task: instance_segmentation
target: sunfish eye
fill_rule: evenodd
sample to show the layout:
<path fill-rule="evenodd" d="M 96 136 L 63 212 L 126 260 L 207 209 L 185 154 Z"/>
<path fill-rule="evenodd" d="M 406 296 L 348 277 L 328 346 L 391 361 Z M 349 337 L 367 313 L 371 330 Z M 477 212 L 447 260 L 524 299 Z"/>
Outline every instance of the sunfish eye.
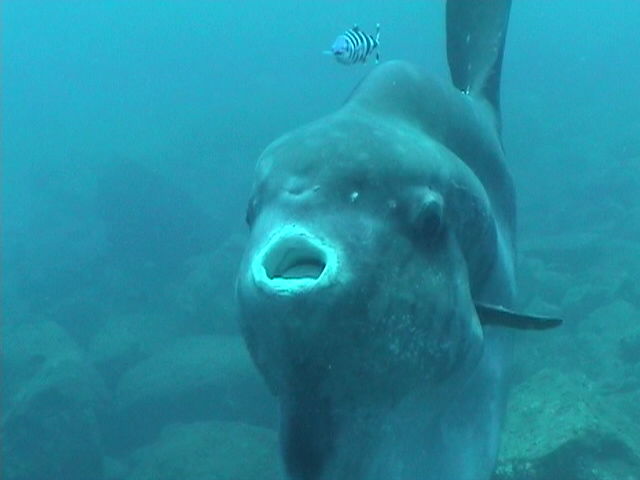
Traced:
<path fill-rule="evenodd" d="M 410 209 L 410 219 L 416 230 L 422 237 L 430 238 L 438 234 L 442 227 L 444 211 L 444 204 L 442 196 L 438 193 L 430 189 L 426 189 L 420 193 Z"/>

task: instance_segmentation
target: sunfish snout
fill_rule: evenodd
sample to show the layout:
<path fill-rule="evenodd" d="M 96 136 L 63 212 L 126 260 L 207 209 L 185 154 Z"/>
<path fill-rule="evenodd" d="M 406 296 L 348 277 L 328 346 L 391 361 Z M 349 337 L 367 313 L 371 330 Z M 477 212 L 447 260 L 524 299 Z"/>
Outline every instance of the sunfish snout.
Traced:
<path fill-rule="evenodd" d="M 321 288 L 330 286 L 336 283 L 340 270 L 341 256 L 338 248 L 325 240 L 296 225 L 287 225 L 276 230 L 256 253 L 251 261 L 250 268 L 250 273 L 256 286 L 265 292 L 277 295 L 297 295 Z"/>

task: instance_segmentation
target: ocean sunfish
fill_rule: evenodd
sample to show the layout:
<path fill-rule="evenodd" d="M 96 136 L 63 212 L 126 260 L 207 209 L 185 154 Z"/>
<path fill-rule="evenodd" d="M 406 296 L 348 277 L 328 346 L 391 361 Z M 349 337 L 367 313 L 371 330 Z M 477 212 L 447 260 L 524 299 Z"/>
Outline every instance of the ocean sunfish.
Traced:
<path fill-rule="evenodd" d="M 364 79 L 340 110 L 277 138 L 260 156 L 246 218 L 252 233 L 236 280 L 242 332 L 253 359 L 280 404 L 282 455 L 290 480 L 488 480 L 494 470 L 507 391 L 506 373 L 514 330 L 556 327 L 557 319 L 523 315 L 511 310 L 515 293 L 515 198 L 513 181 L 506 167 L 500 134 L 499 93 L 501 63 L 510 7 L 508 0 L 449 0 L 446 8 L 447 52 L 453 85 L 440 83 L 407 62 L 394 61 L 381 64 Z"/>

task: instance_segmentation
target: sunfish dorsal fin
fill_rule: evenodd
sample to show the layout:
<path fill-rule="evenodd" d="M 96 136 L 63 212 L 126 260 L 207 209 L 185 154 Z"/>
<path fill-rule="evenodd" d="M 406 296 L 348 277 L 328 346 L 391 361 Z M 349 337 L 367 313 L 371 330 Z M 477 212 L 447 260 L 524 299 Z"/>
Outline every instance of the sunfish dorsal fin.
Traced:
<path fill-rule="evenodd" d="M 494 108 L 499 122 L 499 99 L 500 77 L 505 40 L 511 4 L 511 0 L 447 0 L 446 10 L 447 57 L 453 83 L 457 88 L 468 93 L 480 95 L 487 99 Z"/>
<path fill-rule="evenodd" d="M 500 306 L 486 304 L 480 303 L 476 303 L 475 305 L 478 316 L 482 325 L 494 325 L 527 330 L 543 330 L 558 327 L 564 322 L 561 319 L 550 317 L 534 315 L 528 315 L 512 311 Z"/>

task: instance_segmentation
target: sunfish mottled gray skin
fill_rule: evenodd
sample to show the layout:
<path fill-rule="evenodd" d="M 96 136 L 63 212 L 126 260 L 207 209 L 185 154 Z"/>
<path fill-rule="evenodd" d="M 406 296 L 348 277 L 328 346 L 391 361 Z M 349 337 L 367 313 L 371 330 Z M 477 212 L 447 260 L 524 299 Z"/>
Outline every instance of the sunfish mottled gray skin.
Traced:
<path fill-rule="evenodd" d="M 506 169 L 499 133 L 498 92 L 500 64 L 509 3 L 496 0 L 492 12 L 481 2 L 449 2 L 447 24 L 450 46 L 459 35 L 492 36 L 491 53 L 449 50 L 449 62 L 479 60 L 487 68 L 452 69 L 455 86 L 442 85 L 405 62 L 389 62 L 373 70 L 339 111 L 277 139 L 260 157 L 247 217 L 252 233 L 237 279 L 242 331 L 252 357 L 281 405 L 281 440 L 284 463 L 291 480 L 484 480 L 490 477 L 495 462 L 506 391 L 505 374 L 511 335 L 505 328 L 481 325 L 475 303 L 509 306 L 514 294 L 514 247 L 515 205 L 512 181 Z M 466 27 L 456 32 L 458 22 Z"/>

